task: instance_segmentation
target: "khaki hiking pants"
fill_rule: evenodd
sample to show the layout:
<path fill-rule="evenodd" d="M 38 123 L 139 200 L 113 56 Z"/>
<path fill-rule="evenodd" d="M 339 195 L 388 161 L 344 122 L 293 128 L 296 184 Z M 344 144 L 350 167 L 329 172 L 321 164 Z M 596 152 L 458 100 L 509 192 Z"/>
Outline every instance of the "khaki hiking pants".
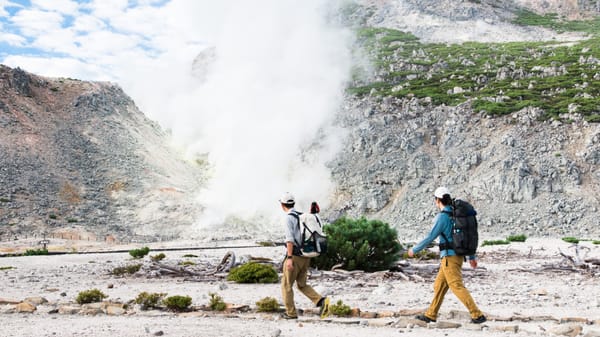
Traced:
<path fill-rule="evenodd" d="M 287 316 L 296 317 L 298 316 L 295 305 L 294 299 L 293 288 L 294 282 L 296 282 L 298 289 L 316 305 L 318 303 L 322 296 L 306 283 L 308 270 L 310 263 L 310 258 L 296 256 L 292 256 L 293 264 L 293 270 L 289 271 L 286 267 L 287 257 L 284 261 L 283 268 L 283 274 L 281 286 L 283 300 L 286 310 Z"/>
<path fill-rule="evenodd" d="M 468 310 L 472 318 L 478 318 L 483 314 L 476 305 L 469 292 L 464 286 L 462 276 L 462 266 L 464 258 L 461 256 L 446 256 L 441 261 L 440 268 L 434 283 L 434 297 L 425 315 L 431 319 L 436 320 L 437 316 L 445 295 L 450 288 L 454 294 L 463 304 Z"/>

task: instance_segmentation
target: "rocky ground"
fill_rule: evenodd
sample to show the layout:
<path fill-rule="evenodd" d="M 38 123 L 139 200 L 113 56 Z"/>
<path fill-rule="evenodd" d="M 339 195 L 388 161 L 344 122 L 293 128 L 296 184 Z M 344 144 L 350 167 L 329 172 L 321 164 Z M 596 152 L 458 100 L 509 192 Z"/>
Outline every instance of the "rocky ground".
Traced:
<path fill-rule="evenodd" d="M 596 295 L 599 270 L 600 246 L 585 241 L 576 247 L 562 240 L 533 239 L 504 246 L 487 246 L 480 249 L 480 266 L 475 270 L 464 267 L 465 284 L 490 320 L 482 325 L 470 324 L 464 308 L 452 294 L 448 294 L 437 323 L 422 324 L 411 317 L 425 309 L 432 296 L 432 284 L 437 266 L 436 261 L 400 261 L 398 270 L 372 273 L 333 271 L 312 271 L 309 282 L 320 292 L 355 309 L 352 317 L 330 317 L 322 321 L 309 301 L 301 295 L 296 296 L 296 304 L 305 311 L 298 321 L 281 320 L 277 314 L 256 312 L 256 301 L 266 297 L 280 298 L 279 284 L 238 284 L 225 280 L 226 273 L 212 273 L 229 251 L 236 256 L 236 261 L 259 257 L 278 264 L 282 251 L 282 247 L 259 247 L 250 242 L 223 242 L 194 249 L 191 242 L 174 242 L 151 245 L 150 256 L 159 253 L 159 249 L 188 248 L 183 250 L 162 250 L 166 257 L 161 263 L 175 267 L 182 261 L 191 260 L 197 264 L 185 268 L 195 274 L 175 276 L 158 270 L 148 257 L 142 260 L 143 267 L 137 274 L 126 276 L 110 275 L 113 268 L 136 263 L 126 251 L 134 246 L 90 246 L 84 242 L 69 242 L 80 252 L 122 249 L 122 253 L 100 253 L 41 256 L 0 257 L 0 320 L 3 336 L 76 336 L 83 335 L 106 336 L 199 336 L 362 336 L 366 334 L 380 336 L 444 336 L 448 335 L 491 336 L 600 336 L 600 302 Z M 144 310 L 130 302 L 142 291 L 192 296 L 192 312 L 176 313 L 161 310 Z M 96 287 L 108 296 L 102 304 L 79 305 L 74 302 L 78 293 Z M 209 301 L 209 293 L 217 293 L 232 307 L 226 312 L 215 312 L 204 309 Z M 1 245 L 3 252 L 19 250 L 28 246 L 24 241 Z"/>

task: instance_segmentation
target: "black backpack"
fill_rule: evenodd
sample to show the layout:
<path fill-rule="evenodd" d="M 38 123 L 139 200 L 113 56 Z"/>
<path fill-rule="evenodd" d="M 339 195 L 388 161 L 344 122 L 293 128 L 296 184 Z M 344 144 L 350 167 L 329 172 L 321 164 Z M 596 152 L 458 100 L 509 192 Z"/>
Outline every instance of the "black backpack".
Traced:
<path fill-rule="evenodd" d="M 443 211 L 441 212 L 449 214 L 453 221 L 452 236 L 452 241 L 449 241 L 442 232 L 442 235 L 448 244 L 440 244 L 440 250 L 453 249 L 458 256 L 468 256 L 475 255 L 478 245 L 478 225 L 476 217 L 477 213 L 473 206 L 465 200 L 455 199 L 453 202 L 453 212 Z"/>
<path fill-rule="evenodd" d="M 327 239 L 322 231 L 312 230 L 303 222 L 299 220 L 302 213 L 298 212 L 290 212 L 289 215 L 293 216 L 297 221 L 299 227 L 302 223 L 302 243 L 300 244 L 295 241 L 295 245 L 299 248 L 301 256 L 310 257 L 316 257 L 326 252 L 327 248 Z M 322 225 L 318 217 L 315 217 L 316 221 L 321 229 Z"/>

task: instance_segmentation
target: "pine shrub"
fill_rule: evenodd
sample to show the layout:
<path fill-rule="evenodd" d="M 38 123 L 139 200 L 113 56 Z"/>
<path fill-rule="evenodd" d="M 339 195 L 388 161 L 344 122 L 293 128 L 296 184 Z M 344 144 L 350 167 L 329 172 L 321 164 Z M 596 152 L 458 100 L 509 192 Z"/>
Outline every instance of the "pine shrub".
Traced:
<path fill-rule="evenodd" d="M 580 240 L 578 238 L 572 237 L 563 237 L 562 240 L 569 243 L 578 244 Z"/>
<path fill-rule="evenodd" d="M 280 307 L 278 302 L 275 298 L 271 297 L 266 297 L 256 302 L 257 308 L 258 308 L 258 312 L 274 312 L 278 311 Z"/>
<path fill-rule="evenodd" d="M 183 296 L 175 295 L 176 296 L 171 296 L 164 299 L 163 298 L 163 303 L 169 310 L 181 312 L 182 311 L 186 311 L 190 305 L 191 305 L 192 301 L 191 297 L 187 296 Z"/>
<path fill-rule="evenodd" d="M 162 299 L 168 294 L 165 293 L 153 293 L 143 292 L 139 294 L 135 300 L 135 303 L 140 305 L 142 310 L 147 310 L 149 309 L 158 307 L 159 303 L 161 303 Z"/>
<path fill-rule="evenodd" d="M 507 237 L 506 240 L 512 242 L 525 242 L 527 237 L 523 234 L 519 234 L 521 235 L 512 235 Z"/>
<path fill-rule="evenodd" d="M 335 304 L 331 304 L 329 307 L 330 312 L 335 315 L 343 317 L 344 316 L 348 316 L 352 313 L 352 309 L 347 305 L 342 302 L 342 300 L 338 300 Z"/>
<path fill-rule="evenodd" d="M 160 253 L 156 255 L 154 255 L 150 257 L 152 261 L 157 262 L 158 262 L 164 259 L 165 257 L 166 259 L 166 255 L 164 253 Z"/>
<path fill-rule="evenodd" d="M 224 311 L 227 307 L 227 306 L 222 297 L 215 293 L 209 293 L 210 299 L 209 303 L 209 307 L 214 311 Z"/>
<path fill-rule="evenodd" d="M 270 265 L 263 264 L 254 262 L 250 262 L 231 269 L 227 278 L 228 280 L 237 282 L 238 283 L 274 283 L 278 282 L 278 275 L 276 270 Z"/>
<path fill-rule="evenodd" d="M 482 246 L 500 245 L 506 245 L 510 244 L 510 241 L 506 240 L 484 240 L 484 241 L 481 246 L 484 247 Z"/>
<path fill-rule="evenodd" d="M 105 298 L 109 297 L 103 293 L 98 289 L 93 288 L 95 289 L 92 289 L 80 292 L 79 293 L 76 299 L 77 304 L 82 304 L 100 302 Z"/>
<path fill-rule="evenodd" d="M 142 247 L 144 248 L 137 249 L 133 249 L 129 251 L 129 254 L 134 258 L 139 259 L 137 258 L 142 258 L 148 254 L 150 250 L 149 247 Z"/>
<path fill-rule="evenodd" d="M 26 252 L 22 255 L 29 256 L 44 255 L 48 255 L 48 250 L 46 249 L 29 249 L 25 251 Z"/>
<path fill-rule="evenodd" d="M 122 276 L 127 274 L 132 275 L 130 274 L 134 274 L 137 272 L 141 269 L 142 264 L 134 264 L 132 265 L 125 266 L 119 267 L 115 267 L 111 272 L 112 275 L 118 276 Z"/>
<path fill-rule="evenodd" d="M 315 266 L 321 269 L 329 269 L 335 265 L 342 264 L 342 268 L 349 270 L 362 270 L 370 272 L 390 269 L 399 258 L 402 247 L 397 238 L 397 231 L 384 222 L 377 220 L 368 220 L 363 217 L 359 219 L 352 219 L 343 217 L 331 224 L 323 226 L 328 239 L 328 248 L 326 253 L 312 260 Z"/>

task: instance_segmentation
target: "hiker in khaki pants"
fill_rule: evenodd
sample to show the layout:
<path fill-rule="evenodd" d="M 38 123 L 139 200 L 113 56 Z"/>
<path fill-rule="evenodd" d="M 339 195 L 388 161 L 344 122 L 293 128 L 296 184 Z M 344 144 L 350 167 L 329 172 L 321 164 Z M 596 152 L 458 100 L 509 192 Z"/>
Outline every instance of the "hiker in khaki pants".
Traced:
<path fill-rule="evenodd" d="M 463 256 L 457 256 L 453 249 L 449 248 L 447 249 L 440 249 L 440 255 L 441 259 L 440 268 L 434 283 L 434 297 L 427 311 L 423 314 L 417 315 L 416 318 L 428 323 L 437 321 L 438 313 L 446 293 L 450 289 L 469 311 L 471 318 L 471 322 L 478 324 L 485 322 L 486 318 L 476 305 L 469 292 L 463 284 L 462 273 Z M 434 193 L 434 201 L 436 206 L 441 212 L 434 218 L 434 225 L 428 236 L 409 250 L 408 254 L 411 258 L 416 253 L 423 249 L 436 238 L 440 237 L 440 246 L 448 247 L 449 242 L 445 238 L 452 238 L 452 232 L 453 224 L 452 220 L 448 214 L 452 212 L 452 200 L 449 190 L 445 187 L 438 187 Z M 474 256 L 469 256 L 470 267 L 477 268 L 477 261 Z"/>
<path fill-rule="evenodd" d="M 306 283 L 310 262 L 310 258 L 301 256 L 301 252 L 299 246 L 302 241 L 302 234 L 300 228 L 298 213 L 294 210 L 295 200 L 292 194 L 286 192 L 280 199 L 281 206 L 286 215 L 285 220 L 286 236 L 285 240 L 286 244 L 286 258 L 283 264 L 283 274 L 281 286 L 283 300 L 286 310 L 282 317 L 288 319 L 297 319 L 298 315 L 294 301 L 293 286 L 295 282 L 299 290 L 313 302 L 317 306 L 321 308 L 320 313 L 322 317 L 328 314 L 329 306 L 329 298 L 323 297 L 310 286 Z M 290 215 L 294 212 L 296 216 Z"/>

